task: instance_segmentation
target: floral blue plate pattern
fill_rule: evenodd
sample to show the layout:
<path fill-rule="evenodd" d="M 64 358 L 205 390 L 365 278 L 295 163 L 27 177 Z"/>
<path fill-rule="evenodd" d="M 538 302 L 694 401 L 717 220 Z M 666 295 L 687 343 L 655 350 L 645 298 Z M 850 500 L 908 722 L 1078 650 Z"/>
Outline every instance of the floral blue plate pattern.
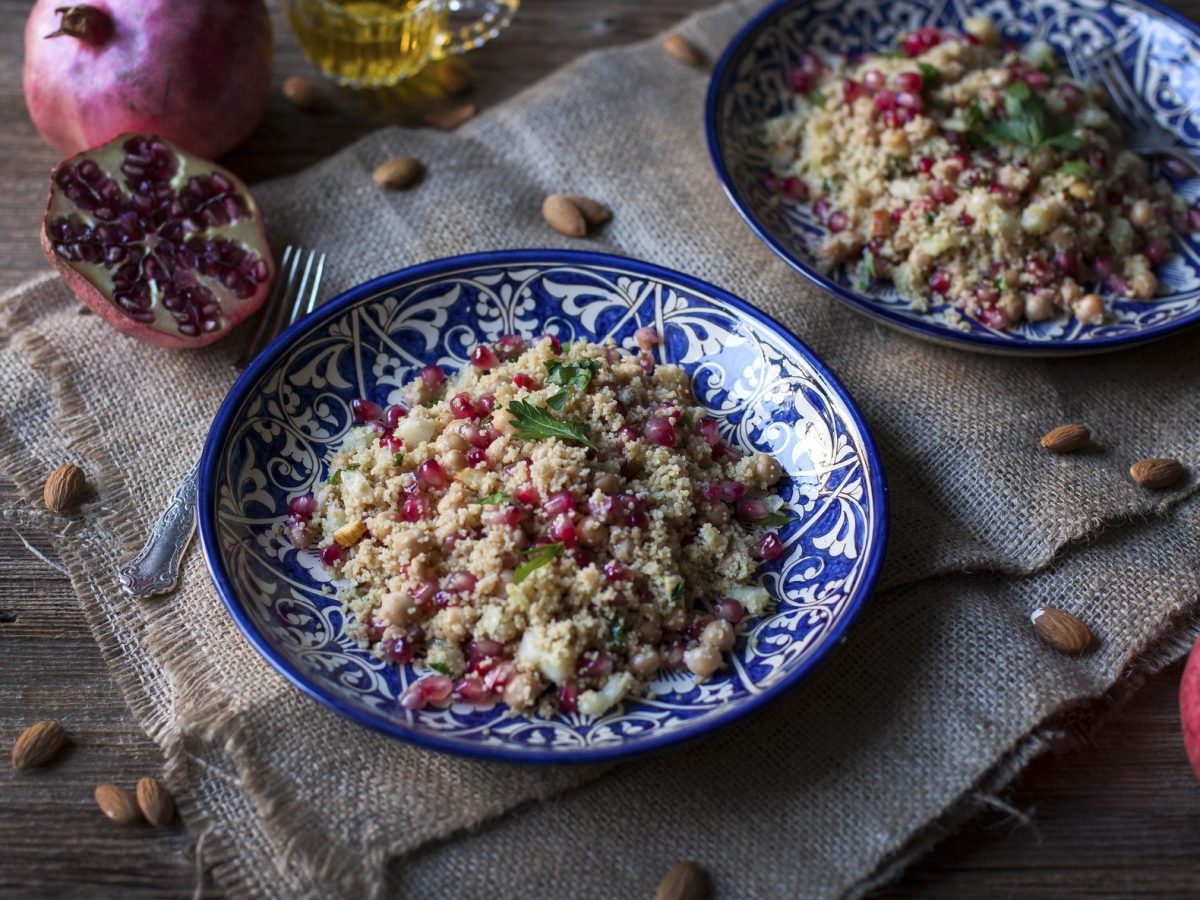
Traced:
<path fill-rule="evenodd" d="M 888 49 L 899 35 L 928 24 L 959 33 L 966 16 L 984 14 L 993 18 L 1005 38 L 1019 44 L 1045 40 L 1066 60 L 1089 49 L 1113 44 L 1134 87 L 1148 102 L 1159 120 L 1195 154 L 1200 153 L 1200 29 L 1174 12 L 1149 2 L 1092 2 L 1088 0 L 1046 0 L 1038 3 L 968 2 L 961 0 L 782 0 L 763 11 L 733 39 L 716 66 L 709 89 L 706 118 L 709 151 L 718 176 L 734 206 L 761 239 L 803 275 L 861 312 L 921 337 L 960 348 L 1013 355 L 1059 356 L 1112 350 L 1160 338 L 1200 321 L 1200 235 L 1177 235 L 1175 256 L 1158 272 L 1166 293 L 1153 303 L 1117 299 L 1112 319 L 1100 325 L 1083 325 L 1070 318 L 1020 324 L 1003 332 L 966 319 L 956 324 L 945 303 L 933 303 L 927 311 L 917 311 L 889 285 L 865 293 L 845 275 L 830 277 L 815 266 L 815 250 L 826 234 L 807 203 L 786 202 L 763 184 L 768 165 L 760 124 L 786 110 L 788 73 L 805 51 L 814 50 L 827 57 Z M 1200 179 L 1172 183 L 1193 204 L 1200 196 Z"/>
<path fill-rule="evenodd" d="M 723 291 L 682 275 L 632 260 L 589 253 L 514 251 L 440 260 L 388 275 L 350 290 L 283 334 L 238 380 L 219 412 L 203 453 L 198 502 L 203 552 L 221 597 L 243 633 L 271 664 L 307 693 L 357 722 L 428 747 L 487 758 L 525 762 L 592 762 L 659 748 L 705 733 L 756 708 L 799 680 L 840 639 L 870 592 L 882 560 L 886 534 L 886 489 L 870 436 L 848 395 L 806 347 L 772 320 Z M 348 637 L 342 608 L 330 592 L 330 576 L 313 553 L 291 547 L 280 530 L 290 498 L 310 490 L 327 472 L 326 462 L 352 423 L 349 401 L 360 396 L 391 403 L 419 368 L 434 361 L 451 372 L 464 366 L 471 346 L 514 332 L 531 338 L 548 332 L 564 340 L 613 338 L 621 347 L 634 347 L 633 332 L 642 325 L 655 325 L 663 336 L 658 360 L 679 364 L 691 374 L 697 396 L 736 446 L 771 451 L 787 470 L 781 494 L 801 517 L 781 530 L 787 554 L 764 568 L 760 577 L 777 603 L 738 640 L 733 667 L 699 688 L 687 676 L 662 674 L 645 698 L 626 702 L 596 721 L 577 714 L 550 719 L 507 715 L 502 705 L 403 710 L 397 699 L 420 672 L 375 660 Z"/>

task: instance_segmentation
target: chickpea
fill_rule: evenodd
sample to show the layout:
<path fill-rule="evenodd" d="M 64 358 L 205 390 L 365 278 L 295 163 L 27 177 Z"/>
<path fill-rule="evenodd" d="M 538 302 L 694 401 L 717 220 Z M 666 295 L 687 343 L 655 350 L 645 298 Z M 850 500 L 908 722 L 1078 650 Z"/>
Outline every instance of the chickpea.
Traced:
<path fill-rule="evenodd" d="M 1087 324 L 1100 324 L 1104 318 L 1104 305 L 1102 299 L 1095 294 L 1086 294 L 1073 305 L 1073 309 L 1075 316 L 1078 320 Z"/>
<path fill-rule="evenodd" d="M 1042 289 L 1030 295 L 1025 306 L 1025 316 L 1030 321 L 1041 321 L 1052 316 L 1054 312 L 1053 292 L 1048 289 Z"/>
<path fill-rule="evenodd" d="M 586 516 L 579 523 L 579 538 L 585 545 L 594 547 L 602 545 L 608 539 L 609 533 L 608 526 L 594 517 Z"/>
<path fill-rule="evenodd" d="M 696 677 L 698 681 L 707 680 L 722 664 L 721 652 L 715 647 L 706 644 L 702 644 L 684 653 L 684 662 L 687 667 Z"/>
<path fill-rule="evenodd" d="M 1010 292 L 1004 294 L 997 303 L 998 307 L 1007 317 L 1009 322 L 1016 322 L 1025 316 L 1026 304 L 1022 297 L 1015 293 Z"/>
<path fill-rule="evenodd" d="M 706 505 L 703 511 L 706 521 L 718 527 L 728 523 L 731 515 L 728 506 L 721 502 L 715 502 Z"/>
<path fill-rule="evenodd" d="M 989 78 L 989 83 L 992 88 L 1002 89 L 1010 83 L 1012 75 L 1008 69 L 1001 69 L 992 73 Z"/>
<path fill-rule="evenodd" d="M 1075 239 L 1073 231 L 1071 227 L 1067 225 L 1063 225 L 1054 229 L 1049 236 L 1050 243 L 1054 250 L 1059 251 L 1067 251 L 1073 249 L 1075 243 Z"/>
<path fill-rule="evenodd" d="M 638 630 L 638 634 L 641 639 L 649 644 L 653 644 L 658 642 L 662 635 L 662 628 L 656 618 L 646 618 L 640 624 Z"/>
<path fill-rule="evenodd" d="M 1155 275 L 1147 269 L 1143 268 L 1134 272 L 1128 282 L 1129 290 L 1132 297 L 1139 299 L 1149 299 L 1154 297 L 1157 292 L 1158 283 Z"/>
<path fill-rule="evenodd" d="M 687 615 L 686 611 L 680 608 L 672 608 L 663 616 L 663 624 L 665 628 L 671 631 L 681 631 L 687 624 Z"/>
<path fill-rule="evenodd" d="M 753 458 L 752 469 L 754 476 L 765 485 L 771 485 L 777 482 L 783 475 L 782 467 L 774 457 L 766 453 L 756 453 Z"/>
<path fill-rule="evenodd" d="M 1081 297 L 1083 293 L 1083 289 L 1074 279 L 1065 278 L 1060 287 L 1060 297 L 1068 306 Z M 1048 299 L 1052 301 L 1052 293 Z"/>
<path fill-rule="evenodd" d="M 654 674 L 660 666 L 661 662 L 659 654 L 654 648 L 644 647 L 637 650 L 630 658 L 628 664 L 630 669 L 637 675 L 643 678 L 648 678 Z"/>
<path fill-rule="evenodd" d="M 542 690 L 540 680 L 536 675 L 526 672 L 519 672 L 509 680 L 505 688 L 503 696 L 504 702 L 511 708 L 515 710 L 523 709 L 531 706 Z"/>
<path fill-rule="evenodd" d="M 966 33 L 971 35 L 984 45 L 991 47 L 997 46 L 1000 41 L 1000 36 L 995 24 L 987 15 L 976 15 L 965 18 L 963 22 L 963 28 Z"/>
<path fill-rule="evenodd" d="M 460 426 L 455 428 L 449 428 L 443 431 L 435 443 L 435 449 L 444 453 L 453 450 L 464 452 L 468 450 L 470 446 L 469 442 L 459 433 Z"/>
<path fill-rule="evenodd" d="M 401 553 L 410 556 L 414 556 L 421 552 L 422 548 L 422 540 L 421 536 L 409 530 L 405 530 L 398 533 L 391 545 Z"/>
<path fill-rule="evenodd" d="M 1141 229 L 1145 229 L 1154 223 L 1155 213 L 1153 205 L 1148 201 L 1144 199 L 1139 199 L 1133 203 L 1130 209 L 1128 217 L 1132 224 Z"/>
<path fill-rule="evenodd" d="M 511 436 L 516 433 L 516 429 L 512 422 L 512 414 L 504 407 L 498 407 L 493 411 L 491 421 L 497 430 L 502 434 Z"/>
<path fill-rule="evenodd" d="M 888 129 L 882 133 L 881 144 L 882 148 L 890 154 L 900 157 L 908 157 L 911 152 L 909 141 L 904 131 L 897 129 Z"/>
<path fill-rule="evenodd" d="M 441 464 L 448 474 L 453 476 L 467 467 L 467 460 L 463 451 L 458 449 L 453 449 L 444 453 L 441 458 Z"/>
<path fill-rule="evenodd" d="M 403 627 L 415 620 L 417 611 L 415 604 L 411 596 L 404 592 L 397 592 L 393 591 L 383 595 L 379 609 L 379 616 L 383 621 L 398 627 Z"/>
<path fill-rule="evenodd" d="M 700 634 L 700 643 L 717 648 L 720 652 L 727 652 L 733 647 L 735 640 L 734 630 L 728 621 L 717 619 L 708 624 Z"/>
<path fill-rule="evenodd" d="M 1071 182 L 1067 189 L 1069 194 L 1076 199 L 1086 202 L 1090 202 L 1094 199 L 1094 194 L 1090 185 L 1080 180 L 1076 180 Z"/>
<path fill-rule="evenodd" d="M 610 473 L 601 473 L 595 480 L 595 488 L 606 494 L 611 495 L 620 492 L 622 485 L 622 481 L 617 475 Z"/>
<path fill-rule="evenodd" d="M 469 636 L 469 632 L 466 621 L 466 615 L 462 607 L 450 606 L 437 613 L 436 622 L 443 634 L 457 642 L 461 642 Z"/>

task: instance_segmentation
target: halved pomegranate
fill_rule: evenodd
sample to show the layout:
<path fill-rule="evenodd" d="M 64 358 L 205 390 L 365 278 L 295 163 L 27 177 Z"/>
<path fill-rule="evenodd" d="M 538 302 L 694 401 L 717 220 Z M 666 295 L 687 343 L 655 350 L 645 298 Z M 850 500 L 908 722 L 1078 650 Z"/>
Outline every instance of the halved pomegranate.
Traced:
<path fill-rule="evenodd" d="M 158 137 L 127 133 L 64 161 L 52 171 L 50 193 L 42 231 L 43 249 L 73 292 L 115 328 L 149 343 L 169 348 L 196 348 L 217 340 L 262 306 L 275 271 L 257 205 L 245 184 L 225 168 L 191 155 Z"/>

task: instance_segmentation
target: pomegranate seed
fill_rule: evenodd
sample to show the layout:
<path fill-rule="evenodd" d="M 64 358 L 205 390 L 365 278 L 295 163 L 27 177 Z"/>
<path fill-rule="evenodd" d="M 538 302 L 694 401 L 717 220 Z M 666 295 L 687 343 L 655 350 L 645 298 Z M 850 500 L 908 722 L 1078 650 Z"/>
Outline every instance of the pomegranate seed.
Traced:
<path fill-rule="evenodd" d="M 508 334 L 501 337 L 496 344 L 496 349 L 500 355 L 507 359 L 514 358 L 524 352 L 526 345 L 525 339 L 521 336 L 516 334 Z"/>
<path fill-rule="evenodd" d="M 496 401 L 494 395 L 487 394 L 480 397 L 475 405 L 477 414 L 481 417 L 485 417 L 493 411 Z"/>
<path fill-rule="evenodd" d="M 1187 215 L 1187 229 L 1193 232 L 1200 232 L 1200 208 L 1193 207 L 1188 210 Z"/>
<path fill-rule="evenodd" d="M 309 521 L 290 516 L 285 525 L 285 533 L 287 538 L 296 549 L 307 549 L 311 544 L 314 536 Z"/>
<path fill-rule="evenodd" d="M 402 638 L 386 639 L 380 643 L 381 657 L 387 662 L 394 664 L 404 664 L 412 661 L 414 654 L 414 649 L 409 642 Z"/>
<path fill-rule="evenodd" d="M 591 650 L 583 652 L 577 665 L 577 676 L 581 678 L 603 678 L 611 674 L 613 670 L 613 662 L 609 654 L 602 651 Z"/>
<path fill-rule="evenodd" d="M 800 179 L 795 177 L 786 177 L 780 184 L 780 191 L 789 199 L 796 202 L 802 202 L 808 199 L 808 189 L 804 182 Z"/>
<path fill-rule="evenodd" d="M 1030 69 L 1022 75 L 1023 80 L 1031 89 L 1039 91 L 1044 90 L 1050 85 L 1050 77 L 1045 73 L 1037 69 Z"/>
<path fill-rule="evenodd" d="M 698 639 L 700 635 L 708 624 L 715 620 L 714 615 L 707 613 L 699 613 L 692 621 L 689 625 L 686 632 L 691 639 Z"/>
<path fill-rule="evenodd" d="M 380 438 L 380 445 L 386 450 L 395 453 L 402 451 L 404 448 L 402 439 L 395 435 L 385 435 Z"/>
<path fill-rule="evenodd" d="M 715 420 L 708 417 L 701 417 L 696 424 L 696 433 L 711 446 L 715 446 L 721 440 L 718 426 Z"/>
<path fill-rule="evenodd" d="M 778 558 L 786 551 L 777 533 L 773 531 L 769 531 L 762 534 L 757 543 L 756 548 L 756 555 L 761 559 L 768 562 Z"/>
<path fill-rule="evenodd" d="M 899 128 L 904 123 L 898 111 L 894 109 L 889 109 L 882 113 L 880 119 L 882 126 L 887 129 L 894 129 Z"/>
<path fill-rule="evenodd" d="M 1104 150 L 1094 149 L 1088 153 L 1088 163 L 1095 173 L 1102 173 L 1106 167 L 1107 159 Z"/>
<path fill-rule="evenodd" d="M 557 697 L 558 703 L 561 711 L 568 714 L 576 712 L 577 708 L 578 693 L 575 685 L 573 681 L 568 681 L 558 688 Z"/>
<path fill-rule="evenodd" d="M 998 300 L 1000 295 L 999 290 L 992 285 L 985 284 L 976 288 L 975 293 L 976 297 L 980 303 L 988 306 L 992 305 Z"/>
<path fill-rule="evenodd" d="M 1063 99 L 1069 110 L 1073 112 L 1078 110 L 1082 104 L 1084 99 L 1083 92 L 1075 85 L 1069 82 L 1062 82 L 1057 87 Z"/>
<path fill-rule="evenodd" d="M 907 36 L 904 41 L 903 48 L 905 55 L 911 58 L 919 56 L 926 49 L 918 35 L 914 33 Z"/>
<path fill-rule="evenodd" d="M 450 401 L 449 406 L 452 413 L 456 418 L 464 419 L 475 417 L 476 411 L 473 403 L 469 395 L 465 393 L 457 393 Z"/>
<path fill-rule="evenodd" d="M 886 80 L 884 74 L 880 71 L 876 69 L 870 69 L 863 73 L 862 80 L 863 86 L 872 91 L 877 91 L 883 88 Z"/>
<path fill-rule="evenodd" d="M 1097 255 L 1093 260 L 1092 266 L 1098 278 L 1102 280 L 1106 278 L 1113 273 L 1113 264 L 1111 258 L 1105 255 Z"/>
<path fill-rule="evenodd" d="M 477 447 L 472 447 L 466 454 L 467 463 L 470 468 L 478 468 L 487 464 L 487 458 L 484 450 Z"/>
<path fill-rule="evenodd" d="M 436 460 L 430 459 L 420 465 L 418 472 L 418 478 L 427 486 L 433 488 L 444 488 L 448 486 L 450 481 L 449 477 L 443 468 Z"/>
<path fill-rule="evenodd" d="M 678 441 L 678 436 L 675 427 L 667 417 L 654 415 L 648 418 L 644 427 L 644 436 L 651 443 L 659 446 L 674 447 Z"/>
<path fill-rule="evenodd" d="M 937 202 L 943 204 L 948 204 L 954 202 L 957 198 L 957 190 L 947 182 L 939 181 L 933 184 L 929 195 Z"/>
<path fill-rule="evenodd" d="M 404 406 L 397 404 L 392 404 L 385 409 L 383 419 L 385 426 L 390 430 L 394 430 L 402 419 L 407 415 L 407 410 Z"/>
<path fill-rule="evenodd" d="M 496 692 L 509 682 L 516 673 L 516 664 L 510 661 L 503 661 L 494 665 L 484 676 L 484 685 L 490 691 Z"/>
<path fill-rule="evenodd" d="M 464 702 L 473 704 L 484 702 L 488 697 L 490 692 L 481 679 L 476 676 L 469 676 L 461 679 L 453 685 L 453 695 Z"/>
<path fill-rule="evenodd" d="M 590 564 L 590 559 L 583 549 L 577 547 L 567 551 L 567 556 L 574 561 L 577 567 L 584 568 Z"/>
<path fill-rule="evenodd" d="M 638 440 L 639 436 L 633 428 L 627 426 L 620 429 L 617 433 L 617 438 L 624 443 L 631 443 Z"/>
<path fill-rule="evenodd" d="M 717 495 L 717 499 L 723 502 L 730 503 L 734 502 L 742 498 L 745 494 L 747 489 L 745 483 L 738 481 L 724 481 L 716 484 Z"/>
<path fill-rule="evenodd" d="M 830 211 L 831 207 L 828 201 L 825 197 L 819 197 L 813 204 L 813 210 L 814 214 L 819 221 L 824 221 Z"/>
<path fill-rule="evenodd" d="M 560 356 L 562 352 L 562 345 L 560 340 L 556 337 L 552 335 L 547 334 L 542 336 L 541 340 L 549 341 L 551 346 L 552 352 Z"/>
<path fill-rule="evenodd" d="M 791 89 L 798 93 L 806 93 L 812 89 L 813 80 L 811 75 L 796 68 L 790 71 L 789 76 L 789 81 Z"/>
<path fill-rule="evenodd" d="M 916 112 L 920 112 L 923 107 L 923 103 L 919 94 L 915 94 L 907 91 L 897 92 L 895 99 L 895 104 L 899 108 Z"/>
<path fill-rule="evenodd" d="M 799 65 L 800 71 L 810 75 L 816 75 L 823 71 L 825 67 L 824 62 L 815 54 L 810 52 L 806 52 L 801 55 Z"/>
<path fill-rule="evenodd" d="M 432 702 L 439 702 L 449 697 L 453 689 L 454 682 L 449 676 L 441 674 L 427 676 L 418 682 L 427 701 Z"/>
<path fill-rule="evenodd" d="M 484 371 L 494 368 L 499 365 L 499 360 L 496 354 L 490 347 L 485 344 L 479 344 L 473 350 L 470 355 L 471 364 Z"/>
<path fill-rule="evenodd" d="M 736 516 L 743 520 L 752 521 L 764 518 L 769 514 L 769 509 L 765 501 L 760 498 L 743 498 L 737 502 L 735 510 Z"/>
<path fill-rule="evenodd" d="M 851 103 L 863 94 L 862 86 L 857 82 L 852 79 L 845 79 L 843 83 L 844 99 L 846 103 Z"/>
<path fill-rule="evenodd" d="M 923 89 L 923 78 L 921 74 L 917 72 L 906 71 L 898 73 L 895 77 L 895 82 L 900 91 L 918 95 Z"/>
<path fill-rule="evenodd" d="M 655 367 L 655 362 L 652 354 L 644 350 L 639 350 L 635 358 L 645 374 L 649 375 L 653 374 Z"/>
<path fill-rule="evenodd" d="M 577 531 L 573 522 L 565 513 L 553 519 L 548 528 L 546 533 L 551 542 L 561 542 L 565 548 L 573 548 L 577 542 Z"/>
<path fill-rule="evenodd" d="M 848 218 L 845 212 L 838 210 L 830 215 L 827 225 L 830 231 L 836 233 L 843 231 L 848 226 Z"/>
<path fill-rule="evenodd" d="M 555 516 L 566 513 L 573 512 L 575 508 L 575 502 L 571 492 L 563 490 L 555 493 L 550 496 L 542 506 L 543 511 L 548 516 Z"/>
<path fill-rule="evenodd" d="M 1115 295 L 1119 296 L 1123 296 L 1127 293 L 1128 287 L 1126 279 L 1114 273 L 1105 278 L 1104 283 L 1106 288 Z"/>
<path fill-rule="evenodd" d="M 456 593 L 468 593 L 474 591 L 477 583 L 477 577 L 470 572 L 465 570 L 459 570 L 449 574 L 445 580 L 444 589 Z"/>
<path fill-rule="evenodd" d="M 676 641 L 669 646 L 662 655 L 662 667 L 669 671 L 679 671 L 684 667 L 684 663 L 683 659 L 686 648 L 684 641 Z"/>
<path fill-rule="evenodd" d="M 315 503 L 312 493 L 296 496 L 289 502 L 288 513 L 301 519 L 306 519 L 310 518 L 315 507 Z"/>
<path fill-rule="evenodd" d="M 386 623 L 376 617 L 372 616 L 366 624 L 368 638 L 372 641 L 377 641 L 382 637 L 389 623 Z"/>
<path fill-rule="evenodd" d="M 498 657 L 503 656 L 504 650 L 504 645 L 500 642 L 489 639 L 477 639 L 468 642 L 466 649 L 469 658 Z"/>
<path fill-rule="evenodd" d="M 532 483 L 526 482 L 514 489 L 514 496 L 517 501 L 523 504 L 530 506 L 535 505 L 539 502 L 540 498 L 536 488 Z"/>
<path fill-rule="evenodd" d="M 648 517 L 645 511 L 642 499 L 631 493 L 622 493 L 614 496 L 617 509 L 617 515 L 620 521 L 632 527 L 643 527 L 648 521 Z"/>
<path fill-rule="evenodd" d="M 513 377 L 513 382 L 515 386 L 527 390 L 536 390 L 538 386 L 536 381 L 529 375 L 523 372 L 516 372 Z"/>
<path fill-rule="evenodd" d="M 973 46 L 978 46 L 980 43 L 979 39 L 973 35 L 965 32 L 961 37 L 966 44 Z"/>
<path fill-rule="evenodd" d="M 964 228 L 970 228 L 975 224 L 975 220 L 972 216 L 965 212 L 960 212 L 957 218 L 957 221 L 960 226 Z"/>
<path fill-rule="evenodd" d="M 893 223 L 897 223 L 901 222 L 906 211 L 907 207 L 901 207 L 891 210 L 890 217 Z"/>
<path fill-rule="evenodd" d="M 486 525 L 501 526 L 515 526 L 520 524 L 524 517 L 524 512 L 516 506 L 506 504 L 499 507 L 488 509 L 482 515 L 482 520 Z"/>
<path fill-rule="evenodd" d="M 1007 314 L 1000 309 L 995 307 L 987 307 L 980 311 L 979 318 L 985 325 L 998 330 L 1002 330 L 1008 327 L 1009 322 Z"/>
<path fill-rule="evenodd" d="M 640 349 L 648 351 L 653 349 L 653 347 L 659 344 L 661 339 L 658 330 L 653 326 L 648 325 L 640 327 L 635 331 L 633 336 L 635 342 Z"/>
<path fill-rule="evenodd" d="M 717 618 L 728 622 L 732 625 L 738 624 L 744 616 L 744 609 L 741 603 L 735 599 L 731 598 L 723 598 L 715 603 L 713 607 L 713 612 Z"/>
<path fill-rule="evenodd" d="M 345 559 L 347 551 L 338 544 L 331 544 L 322 549 L 320 555 L 321 560 L 324 565 L 331 567 Z"/>
<path fill-rule="evenodd" d="M 422 708 L 428 703 L 423 690 L 420 686 L 421 682 L 414 682 L 405 692 L 400 699 L 400 706 L 405 710 L 414 711 Z"/>
<path fill-rule="evenodd" d="M 896 105 L 896 95 L 893 91 L 887 90 L 882 90 L 874 96 L 874 103 L 875 109 L 881 112 L 894 109 Z"/>
<path fill-rule="evenodd" d="M 932 157 L 924 156 L 918 159 L 916 166 L 918 173 L 923 174 L 930 174 L 935 162 Z"/>
<path fill-rule="evenodd" d="M 436 388 L 440 386 L 444 383 L 446 376 L 444 371 L 440 366 L 434 365 L 427 365 L 420 370 L 420 376 L 423 382 L 430 388 Z"/>
<path fill-rule="evenodd" d="M 438 588 L 436 580 L 429 579 L 422 582 L 411 592 L 413 598 L 419 605 L 423 605 L 429 602 L 437 591 Z"/>
<path fill-rule="evenodd" d="M 453 594 L 447 591 L 440 590 L 435 593 L 433 598 L 433 602 L 438 609 L 444 609 L 455 604 L 455 598 Z"/>
<path fill-rule="evenodd" d="M 610 560 L 603 565 L 602 569 L 606 582 L 611 583 L 617 581 L 624 580 L 628 574 L 627 568 L 621 563 L 615 560 Z"/>
<path fill-rule="evenodd" d="M 1074 253 L 1067 251 L 1058 251 L 1054 254 L 1053 263 L 1056 268 L 1066 276 L 1072 277 L 1076 275 L 1078 271 L 1078 257 Z"/>
<path fill-rule="evenodd" d="M 587 508 L 591 515 L 602 522 L 610 524 L 614 521 L 617 511 L 617 504 L 613 497 L 602 493 L 599 497 L 589 497 L 587 501 Z"/>
<path fill-rule="evenodd" d="M 1165 259 L 1169 251 L 1169 248 L 1166 242 L 1160 239 L 1156 239 L 1148 242 L 1143 250 L 1143 252 L 1152 265 L 1157 266 Z"/>
<path fill-rule="evenodd" d="M 416 522 L 428 517 L 430 510 L 430 505 L 428 499 L 420 495 L 410 497 L 404 501 L 402 508 L 402 518 L 408 522 Z"/>
<path fill-rule="evenodd" d="M 383 418 L 383 410 L 379 404 L 369 400 L 358 398 L 351 401 L 351 410 L 356 421 L 362 423 L 374 422 Z"/>

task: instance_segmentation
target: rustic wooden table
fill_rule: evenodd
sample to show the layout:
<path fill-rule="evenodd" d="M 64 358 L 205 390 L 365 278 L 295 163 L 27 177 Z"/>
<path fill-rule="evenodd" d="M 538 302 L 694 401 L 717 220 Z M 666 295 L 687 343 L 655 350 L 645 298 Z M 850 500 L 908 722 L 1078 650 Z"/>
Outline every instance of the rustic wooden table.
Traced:
<path fill-rule="evenodd" d="M 158 748 L 136 727 L 77 611 L 77 602 L 65 577 L 32 553 L 4 517 L 20 503 L 12 484 L 0 481 L 0 742 L 7 745 L 28 721 L 56 717 L 68 723 L 75 743 L 51 771 L 0 778 L 0 896 L 180 896 L 195 890 L 216 896 L 212 882 L 199 873 L 184 826 L 161 831 L 117 829 L 101 816 L 90 799 L 95 783 L 110 780 L 128 783 L 159 768 Z M 1195 897 L 1200 881 L 1200 791 L 1187 764 L 1179 734 L 1175 696 L 1180 669 L 1177 664 L 1146 684 L 1122 713 L 1099 732 L 1091 746 L 1037 760 L 1002 799 L 1029 818 L 1028 825 L 1003 812 L 988 813 L 944 841 L 881 896 L 966 898 L 1028 894 L 1046 897 Z M 650 36 L 712 0 L 525 0 L 513 26 L 500 41 L 469 56 L 476 83 L 474 99 L 483 108 L 504 99 L 586 50 Z M 36 236 L 54 152 L 40 141 L 25 114 L 20 84 L 21 36 L 30 0 L 0 0 L 0 263 L 0 292 L 46 269 Z M 277 95 L 255 137 L 226 159 L 229 165 L 252 182 L 304 168 L 388 120 L 388 116 L 358 100 L 345 99 L 336 115 L 317 118 L 299 114 Z M 276 9 L 277 78 L 310 71 Z M 1200 15 L 1200 0 L 1173 0 L 1183 11 Z M 53 546 L 40 548 L 53 560 Z"/>

